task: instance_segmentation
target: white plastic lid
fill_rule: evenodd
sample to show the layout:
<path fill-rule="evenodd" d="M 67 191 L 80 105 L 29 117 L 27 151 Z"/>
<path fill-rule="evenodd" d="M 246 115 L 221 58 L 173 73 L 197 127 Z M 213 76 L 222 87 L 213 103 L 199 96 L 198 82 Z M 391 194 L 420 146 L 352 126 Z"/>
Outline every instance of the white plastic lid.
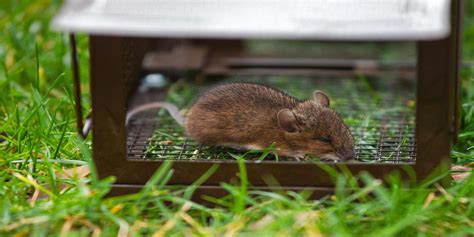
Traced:
<path fill-rule="evenodd" d="M 53 21 L 53 29 L 69 32 L 80 32 L 103 35 L 129 36 L 209 38 L 253 38 L 351 40 L 417 40 L 443 38 L 449 34 L 450 26 L 449 18 L 450 0 L 240 0 L 76 0 L 68 0 Z"/>

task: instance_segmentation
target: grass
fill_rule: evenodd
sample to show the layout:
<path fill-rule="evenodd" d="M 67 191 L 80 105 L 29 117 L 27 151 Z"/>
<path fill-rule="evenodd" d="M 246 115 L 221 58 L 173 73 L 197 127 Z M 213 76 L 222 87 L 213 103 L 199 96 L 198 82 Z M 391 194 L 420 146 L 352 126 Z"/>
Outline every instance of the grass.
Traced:
<path fill-rule="evenodd" d="M 165 188 L 166 182 L 173 173 L 168 162 L 160 168 L 141 191 L 136 194 L 112 198 L 105 197 L 114 178 L 99 179 L 91 161 L 90 140 L 81 141 L 75 133 L 67 37 L 49 30 L 48 23 L 61 1 L 50 0 L 32 1 L 12 1 L 0 1 L 0 28 L 3 32 L 0 42 L 0 134 L 1 140 L 0 145 L 0 236 L 103 236 L 182 235 L 302 236 L 474 236 L 474 174 L 465 180 L 445 188 L 431 184 L 442 176 L 411 183 L 411 190 L 406 190 L 409 184 L 402 182 L 397 174 L 387 175 L 387 186 L 365 174 L 354 176 L 347 173 L 339 174 L 325 167 L 332 175 L 336 188 L 336 194 L 317 201 L 308 200 L 308 193 L 254 191 L 246 179 L 245 166 L 240 163 L 240 179 L 234 183 L 221 185 L 231 194 L 221 199 L 211 200 L 219 204 L 214 208 L 206 207 L 188 200 L 196 186 Z M 474 162 L 474 127 L 472 122 L 474 111 L 474 68 L 463 71 L 462 103 L 462 129 L 459 137 L 460 141 L 453 149 L 454 163 L 467 164 Z M 79 37 L 79 45 L 85 109 L 90 108 L 87 81 L 87 41 L 85 37 Z M 463 51 L 465 60 L 474 60 L 474 17 L 468 14 L 466 21 L 465 42 Z M 91 174 L 75 173 L 70 169 L 86 164 L 91 167 Z M 194 184 L 198 185 L 215 170 L 211 170 Z M 469 13 L 474 12 L 474 4 L 467 0 Z M 373 123 L 373 116 L 362 121 L 368 124 Z M 245 158 L 237 155 L 239 161 Z"/>

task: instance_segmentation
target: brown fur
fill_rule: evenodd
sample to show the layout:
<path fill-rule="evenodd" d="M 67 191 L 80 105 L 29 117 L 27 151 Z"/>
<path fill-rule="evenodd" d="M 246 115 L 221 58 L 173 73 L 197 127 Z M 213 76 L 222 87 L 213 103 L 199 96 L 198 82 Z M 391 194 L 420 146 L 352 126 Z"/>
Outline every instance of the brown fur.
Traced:
<path fill-rule="evenodd" d="M 354 144 L 352 136 L 348 128 L 334 111 L 317 103 L 313 100 L 305 101 L 294 98 L 280 91 L 263 85 L 244 83 L 231 83 L 221 85 L 211 89 L 200 97 L 187 113 L 185 121 L 185 125 L 188 136 L 203 144 L 228 146 L 249 149 L 264 148 L 274 143 L 277 151 L 280 155 L 303 158 L 305 154 L 309 154 L 321 157 L 332 154 L 346 160 L 353 158 L 354 154 Z M 283 129 L 278 122 L 277 113 L 283 109 L 289 109 L 296 117 L 295 125 L 299 130 L 290 132 Z M 332 140 L 329 144 L 316 139 L 321 137 L 327 137 Z"/>

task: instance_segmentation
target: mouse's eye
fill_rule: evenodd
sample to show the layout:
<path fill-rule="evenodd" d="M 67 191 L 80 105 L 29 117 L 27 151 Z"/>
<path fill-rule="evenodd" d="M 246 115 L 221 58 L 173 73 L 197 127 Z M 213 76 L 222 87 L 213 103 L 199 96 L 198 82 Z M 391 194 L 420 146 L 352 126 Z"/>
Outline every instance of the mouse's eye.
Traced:
<path fill-rule="evenodd" d="M 318 140 L 325 143 L 331 143 L 331 139 L 329 137 L 323 136 L 315 136 L 311 138 L 314 140 Z"/>

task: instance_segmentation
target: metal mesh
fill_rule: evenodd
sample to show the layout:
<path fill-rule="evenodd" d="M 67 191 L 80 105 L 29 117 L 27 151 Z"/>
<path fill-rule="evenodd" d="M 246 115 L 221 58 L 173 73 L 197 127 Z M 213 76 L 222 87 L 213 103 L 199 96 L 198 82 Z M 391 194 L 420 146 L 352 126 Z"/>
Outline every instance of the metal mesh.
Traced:
<path fill-rule="evenodd" d="M 376 86 L 369 88 L 360 85 L 368 82 L 349 79 L 341 80 L 316 80 L 319 85 L 332 85 L 324 90 L 334 98 L 346 98 L 342 100 L 336 100 L 334 107 L 350 127 L 356 142 L 356 160 L 362 162 L 403 163 L 414 162 L 416 154 L 415 148 L 414 123 L 414 82 L 394 80 L 378 81 Z M 142 113 L 133 118 L 127 127 L 127 150 L 129 159 L 200 159 L 235 160 L 233 156 L 246 153 L 246 159 L 263 160 L 291 160 L 291 158 L 275 157 L 270 151 L 239 151 L 227 148 L 202 146 L 184 136 L 184 130 L 172 120 L 172 118 L 162 111 L 155 110 Z M 163 90 L 154 90 L 143 93 L 136 93 L 131 100 L 130 107 L 147 102 L 164 100 L 167 93 Z M 340 88 L 346 88 L 353 91 L 351 95 Z M 207 85 L 195 86 L 205 90 Z M 270 80 L 263 83 L 272 84 Z M 346 85 L 348 80 L 351 85 Z"/>

